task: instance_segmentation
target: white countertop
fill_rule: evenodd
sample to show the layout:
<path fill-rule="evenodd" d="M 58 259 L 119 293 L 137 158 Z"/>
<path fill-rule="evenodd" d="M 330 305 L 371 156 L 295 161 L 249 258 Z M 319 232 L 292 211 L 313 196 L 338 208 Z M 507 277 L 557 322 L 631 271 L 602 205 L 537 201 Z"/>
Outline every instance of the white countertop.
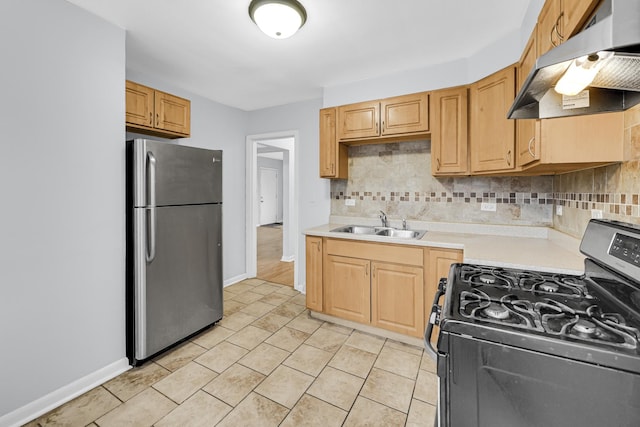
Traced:
<path fill-rule="evenodd" d="M 358 235 L 330 231 L 346 224 L 380 226 L 379 221 L 369 218 L 331 217 L 330 223 L 305 230 L 306 235 L 408 245 L 456 249 L 462 249 L 465 263 L 490 265 L 494 266 L 580 275 L 584 272 L 584 257 L 579 251 L 580 240 L 546 227 L 512 226 L 488 225 L 482 224 L 436 223 L 409 221 L 409 229 L 428 231 L 421 239 L 401 239 L 370 235 Z M 391 226 L 399 226 L 392 221 Z"/>

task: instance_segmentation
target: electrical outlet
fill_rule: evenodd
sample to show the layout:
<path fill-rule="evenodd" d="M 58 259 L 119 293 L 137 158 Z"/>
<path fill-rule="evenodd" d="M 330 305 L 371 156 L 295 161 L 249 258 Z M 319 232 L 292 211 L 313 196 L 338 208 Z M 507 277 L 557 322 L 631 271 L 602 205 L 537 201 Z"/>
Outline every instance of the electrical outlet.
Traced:
<path fill-rule="evenodd" d="M 598 209 L 592 209 L 591 212 L 591 217 L 594 219 L 602 219 L 603 217 L 603 211 Z"/>
<path fill-rule="evenodd" d="M 346 199 L 345 201 L 345 205 L 348 206 L 355 206 L 356 204 L 356 203 L 355 199 Z"/>
<path fill-rule="evenodd" d="M 563 209 L 562 205 L 556 205 L 556 215 L 558 216 L 562 216 L 563 214 Z"/>
<path fill-rule="evenodd" d="M 481 202 L 481 210 L 484 211 L 491 211 L 495 212 L 497 208 L 496 203 L 483 202 L 482 204 Z"/>

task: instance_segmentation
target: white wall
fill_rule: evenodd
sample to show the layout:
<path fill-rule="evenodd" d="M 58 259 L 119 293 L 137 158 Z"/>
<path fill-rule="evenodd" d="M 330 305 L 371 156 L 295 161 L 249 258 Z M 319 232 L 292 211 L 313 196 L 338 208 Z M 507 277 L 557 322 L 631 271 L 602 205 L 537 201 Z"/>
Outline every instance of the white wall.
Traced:
<path fill-rule="evenodd" d="M 478 80 L 498 70 L 518 61 L 523 50 L 535 25 L 539 13 L 545 0 L 530 0 L 529 6 L 526 12 L 519 30 L 514 31 L 485 47 L 470 57 L 418 69 L 408 70 L 390 75 L 323 88 L 323 106 L 328 107 L 412 93 L 468 84 Z"/>
<path fill-rule="evenodd" d="M 125 275 L 124 172 L 124 125 L 125 32 L 63 0 L 3 0 L 0 4 L 0 50 L 3 64 L 0 68 L 0 132 L 2 144 L 0 159 L 0 189 L 2 210 L 0 214 L 0 338 L 0 424 L 12 422 L 6 414 L 20 416 L 19 408 L 102 369 L 124 361 L 125 351 L 124 279 Z"/>
<path fill-rule="evenodd" d="M 179 144 L 211 149 L 223 149 L 223 279 L 227 282 L 245 274 L 245 142 L 248 113 L 241 110 L 223 105 L 178 88 L 174 85 L 140 73 L 127 69 L 126 75 L 127 79 L 189 99 L 191 103 L 191 138 L 172 140 Z M 129 133 L 127 137 L 138 136 Z M 152 137 L 140 136 L 145 138 L 160 139 Z"/>
<path fill-rule="evenodd" d="M 249 122 L 247 134 L 251 135 L 289 131 L 298 131 L 299 139 L 296 145 L 299 176 L 296 184 L 299 189 L 297 209 L 299 214 L 297 234 L 300 258 L 296 259 L 299 285 L 305 284 L 304 236 L 301 231 L 328 222 L 330 210 L 329 180 L 319 178 L 319 153 L 318 148 L 319 110 L 322 106 L 322 99 L 308 101 L 254 111 L 249 113 Z"/>

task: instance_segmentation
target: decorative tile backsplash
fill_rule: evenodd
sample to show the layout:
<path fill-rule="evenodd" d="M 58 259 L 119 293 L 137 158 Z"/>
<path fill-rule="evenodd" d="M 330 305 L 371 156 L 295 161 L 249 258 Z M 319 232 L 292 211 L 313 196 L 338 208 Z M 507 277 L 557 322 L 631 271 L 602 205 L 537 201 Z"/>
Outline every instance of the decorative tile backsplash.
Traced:
<path fill-rule="evenodd" d="M 385 211 L 392 224 L 404 218 L 408 220 L 524 225 L 536 225 L 551 226 L 553 216 L 552 177 L 458 177 L 434 178 L 431 174 L 430 140 L 398 143 L 354 146 L 349 147 L 349 179 L 331 181 L 332 215 L 376 218 L 379 210 Z M 481 203 L 496 203 L 496 211 L 481 211 Z M 355 206 L 346 206 L 345 199 L 355 200 Z"/>
<path fill-rule="evenodd" d="M 581 237 L 594 209 L 602 211 L 603 217 L 640 224 L 640 160 L 577 172 L 553 176 L 523 177 L 491 177 L 487 176 L 435 178 L 431 176 L 430 141 L 418 141 L 388 144 L 353 146 L 349 148 L 349 179 L 331 181 L 331 215 L 376 218 L 380 210 L 384 210 L 394 226 L 404 217 L 408 220 L 550 226 L 576 237 Z M 481 211 L 482 203 L 496 203 L 496 211 Z M 556 213 L 555 205 L 562 206 L 562 216 Z M 355 201 L 355 206 L 346 206 L 347 199 Z"/>

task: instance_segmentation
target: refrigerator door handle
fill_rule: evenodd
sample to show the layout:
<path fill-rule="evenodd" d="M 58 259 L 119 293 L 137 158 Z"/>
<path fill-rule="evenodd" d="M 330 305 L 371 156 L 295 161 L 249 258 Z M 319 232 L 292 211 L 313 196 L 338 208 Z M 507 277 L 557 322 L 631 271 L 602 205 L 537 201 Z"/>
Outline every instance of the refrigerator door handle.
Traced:
<path fill-rule="evenodd" d="M 146 167 L 146 182 L 147 186 L 146 203 L 148 207 L 156 207 L 156 193 L 155 189 L 156 173 L 156 159 L 152 152 L 147 152 L 146 157 L 147 162 Z"/>
<path fill-rule="evenodd" d="M 147 152 L 147 166 L 146 170 L 147 174 L 146 178 L 147 184 L 147 209 L 147 243 L 146 260 L 148 264 L 154 260 L 156 253 L 156 194 L 155 190 L 156 164 L 156 159 L 152 152 Z"/>

